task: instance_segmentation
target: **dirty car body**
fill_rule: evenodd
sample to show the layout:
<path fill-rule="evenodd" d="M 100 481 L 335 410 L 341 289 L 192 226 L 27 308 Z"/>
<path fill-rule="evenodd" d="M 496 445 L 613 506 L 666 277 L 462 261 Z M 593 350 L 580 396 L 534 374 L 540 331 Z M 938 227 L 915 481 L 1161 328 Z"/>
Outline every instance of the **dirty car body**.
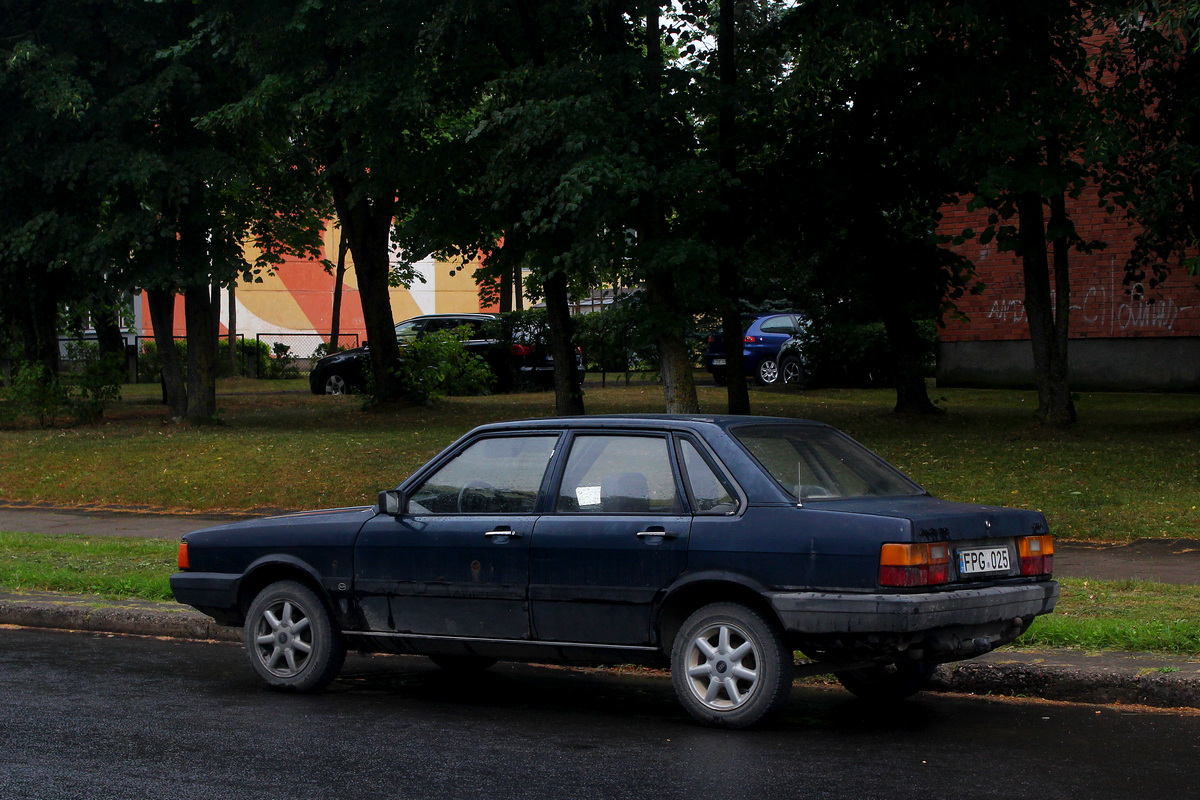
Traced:
<path fill-rule="evenodd" d="M 939 501 L 882 459 L 830 426 L 788 419 L 662 415 L 542 419 L 484 425 L 467 434 L 369 507 L 303 513 L 226 525 L 189 533 L 180 546 L 181 571 L 170 579 L 176 598 L 228 624 L 243 625 L 250 663 L 272 687 L 297 690 L 315 689 L 335 678 L 346 648 L 429 655 L 446 669 L 481 669 L 498 659 L 589 664 L 636 662 L 669 665 L 681 703 L 706 724 L 735 728 L 754 724 L 781 707 L 794 674 L 793 650 L 814 662 L 809 671 L 833 672 L 850 691 L 869 699 L 898 699 L 920 690 L 937 663 L 971 658 L 1014 639 L 1056 604 L 1059 584 L 1052 580 L 1053 548 L 1044 516 L 1032 511 Z"/>

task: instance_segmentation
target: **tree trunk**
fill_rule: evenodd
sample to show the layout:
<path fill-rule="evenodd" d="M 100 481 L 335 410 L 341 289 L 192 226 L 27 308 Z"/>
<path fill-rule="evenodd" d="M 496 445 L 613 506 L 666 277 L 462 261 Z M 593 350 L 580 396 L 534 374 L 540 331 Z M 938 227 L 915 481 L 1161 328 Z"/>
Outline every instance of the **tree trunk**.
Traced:
<path fill-rule="evenodd" d="M 188 288 L 184 294 L 184 307 L 188 346 L 187 351 L 187 422 L 194 424 L 210 424 L 216 420 L 216 379 L 218 359 L 219 328 L 215 321 L 219 318 L 219 287 L 206 285 Z"/>
<path fill-rule="evenodd" d="M 169 290 L 159 289 L 146 290 L 161 377 L 163 385 L 164 402 L 172 419 L 181 420 L 187 415 L 187 397 L 180 360 L 175 346 L 174 327 L 175 293 Z"/>
<path fill-rule="evenodd" d="M 579 384 L 569 307 L 568 281 L 564 273 L 556 272 L 544 281 L 543 287 L 549 326 L 551 353 L 554 359 L 554 382 L 556 406 L 556 413 L 561 416 L 580 415 L 585 414 L 582 390 Z"/>
<path fill-rule="evenodd" d="M 735 58 L 736 49 L 735 0 L 720 0 L 717 52 L 721 103 L 718 118 L 718 168 L 721 173 L 721 193 L 724 210 L 716 224 L 718 245 L 717 282 L 722 302 L 722 328 L 725 345 L 728 409 L 729 414 L 750 414 L 750 406 L 742 343 L 743 336 L 740 309 L 740 274 L 737 256 L 739 234 L 742 230 L 734 182 L 739 167 L 735 142 L 737 76 Z"/>
<path fill-rule="evenodd" d="M 929 398 L 924 375 L 924 353 L 917 325 L 903 305 L 898 303 L 884 314 L 884 324 L 891 352 L 897 398 L 894 413 L 931 415 L 944 413 Z"/>
<path fill-rule="evenodd" d="M 374 397 L 383 403 L 400 399 L 402 388 L 395 373 L 400 354 L 390 300 L 390 234 L 395 202 L 389 197 L 377 197 L 372 200 L 361 199 L 351 204 L 352 185 L 342 176 L 333 176 L 331 180 L 333 200 L 354 261 L 369 346 L 370 364 Z"/>
<path fill-rule="evenodd" d="M 329 344 L 329 353 L 335 352 L 339 349 L 341 305 L 346 269 L 346 258 L 348 242 L 343 232 L 339 240 L 331 318 L 331 328 Z"/>
<path fill-rule="evenodd" d="M 1067 338 L 1069 334 L 1069 308 L 1070 296 L 1066 241 L 1056 237 L 1054 263 L 1056 295 L 1052 303 L 1050 283 L 1050 267 L 1047 262 L 1046 229 L 1042 198 L 1036 192 L 1023 192 L 1017 199 L 1019 235 L 1025 292 L 1025 308 L 1032 346 L 1034 377 L 1038 395 L 1037 418 L 1042 425 L 1053 428 L 1063 428 L 1075 423 L 1076 415 L 1068 384 Z M 1052 200 L 1052 223 L 1057 231 L 1061 221 Z"/>
<path fill-rule="evenodd" d="M 228 339 L 228 364 L 230 376 L 235 376 L 239 375 L 238 366 L 238 354 L 236 328 L 236 290 L 237 280 L 235 277 L 230 283 L 228 289 L 228 323 L 227 327 Z"/>

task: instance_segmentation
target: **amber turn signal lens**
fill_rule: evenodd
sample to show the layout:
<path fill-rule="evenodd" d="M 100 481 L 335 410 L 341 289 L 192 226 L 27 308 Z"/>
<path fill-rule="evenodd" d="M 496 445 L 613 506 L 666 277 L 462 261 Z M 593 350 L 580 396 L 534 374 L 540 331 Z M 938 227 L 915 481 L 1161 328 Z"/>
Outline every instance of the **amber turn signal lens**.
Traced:
<path fill-rule="evenodd" d="M 186 541 L 181 541 L 179 545 L 177 557 L 177 565 L 180 570 L 188 570 L 190 567 L 188 553 L 188 545 Z"/>
<path fill-rule="evenodd" d="M 944 543 L 932 543 L 910 544 L 889 543 L 882 546 L 880 557 L 880 571 L 879 584 L 885 586 L 907 587 L 931 585 L 949 582 L 949 547 Z"/>
<path fill-rule="evenodd" d="M 1018 537 L 1017 541 L 1022 575 L 1050 575 L 1053 571 L 1053 563 L 1054 549 L 1052 537 L 1048 535 Z"/>

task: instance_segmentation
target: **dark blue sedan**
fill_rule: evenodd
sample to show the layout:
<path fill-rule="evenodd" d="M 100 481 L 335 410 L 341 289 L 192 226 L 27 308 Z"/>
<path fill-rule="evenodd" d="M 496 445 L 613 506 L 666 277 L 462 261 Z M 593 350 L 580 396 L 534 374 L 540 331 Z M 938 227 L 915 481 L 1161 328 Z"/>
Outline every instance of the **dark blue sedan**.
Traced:
<path fill-rule="evenodd" d="M 227 624 L 242 625 L 249 661 L 266 683 L 279 689 L 312 690 L 336 678 L 347 648 L 427 655 L 447 670 L 482 670 L 499 659 L 583 664 L 640 663 L 670 665 L 678 698 L 693 716 L 706 724 L 734 728 L 750 726 L 782 707 L 796 671 L 793 652 L 803 652 L 807 672 L 832 672 L 851 692 L 872 699 L 898 699 L 922 689 L 936 664 L 973 657 L 1016 638 L 1057 602 L 1052 539 L 1040 512 L 943 502 L 845 435 L 826 425 L 789 419 L 663 415 L 528 420 L 487 425 L 466 434 L 371 507 L 310 512 L 220 526 L 186 534 L 171 585 L 176 597 Z"/>

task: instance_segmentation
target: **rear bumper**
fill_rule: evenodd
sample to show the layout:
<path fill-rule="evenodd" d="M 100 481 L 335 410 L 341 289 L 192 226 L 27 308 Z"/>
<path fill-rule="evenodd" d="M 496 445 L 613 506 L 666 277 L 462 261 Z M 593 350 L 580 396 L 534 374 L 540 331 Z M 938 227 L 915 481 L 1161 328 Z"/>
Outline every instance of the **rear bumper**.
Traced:
<path fill-rule="evenodd" d="M 771 593 L 768 598 L 788 633 L 807 635 L 838 634 L 915 634 L 945 628 L 987 627 L 1020 619 L 1026 621 L 1053 610 L 1059 596 L 1060 586 L 1055 580 L 1031 584 L 910 594 L 862 594 L 815 592 Z"/>

